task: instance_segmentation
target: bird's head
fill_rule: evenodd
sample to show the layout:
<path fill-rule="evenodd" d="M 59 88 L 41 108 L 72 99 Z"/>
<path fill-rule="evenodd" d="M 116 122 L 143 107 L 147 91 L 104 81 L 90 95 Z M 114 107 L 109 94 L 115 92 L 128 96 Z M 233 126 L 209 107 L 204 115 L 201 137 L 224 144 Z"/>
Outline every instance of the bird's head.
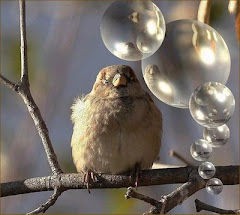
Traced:
<path fill-rule="evenodd" d="M 131 96 L 135 97 L 143 95 L 145 93 L 142 88 L 134 72 L 129 66 L 123 65 L 113 65 L 102 69 L 99 73 L 94 84 L 91 94 L 92 95 L 102 98 L 117 98 Z"/>

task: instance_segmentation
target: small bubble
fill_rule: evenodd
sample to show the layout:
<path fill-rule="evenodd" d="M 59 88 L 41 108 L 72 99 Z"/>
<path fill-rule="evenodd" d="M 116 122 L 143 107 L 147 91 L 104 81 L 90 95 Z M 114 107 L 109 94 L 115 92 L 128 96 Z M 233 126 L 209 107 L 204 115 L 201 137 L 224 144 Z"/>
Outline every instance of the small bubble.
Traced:
<path fill-rule="evenodd" d="M 213 177 L 215 174 L 216 170 L 214 165 L 210 162 L 205 162 L 201 164 L 198 169 L 198 172 L 201 177 L 205 179 L 209 179 Z"/>
<path fill-rule="evenodd" d="M 215 128 L 224 124 L 230 119 L 233 114 L 235 108 L 236 107 L 232 105 L 235 100 L 233 95 L 229 89 L 224 85 L 220 83 L 214 82 L 206 82 L 195 89 L 194 93 L 191 96 L 189 104 L 190 113 L 195 120 L 197 122 L 201 125 L 205 127 L 211 128 Z M 214 93 L 209 93 L 208 90 L 209 86 L 214 87 Z M 228 92 L 228 97 L 223 93 L 226 91 Z M 199 100 L 205 101 L 199 104 Z"/>
<path fill-rule="evenodd" d="M 206 189 L 209 194 L 213 195 L 217 195 L 222 192 L 223 188 L 223 184 L 221 180 L 217 178 L 213 178 L 209 180 L 206 184 Z"/>
<path fill-rule="evenodd" d="M 205 140 L 206 140 L 210 143 L 212 147 L 217 148 L 215 147 L 220 147 L 227 143 L 230 137 L 230 131 L 227 125 L 225 124 L 216 128 L 204 128 L 203 132 L 203 136 Z"/>
<path fill-rule="evenodd" d="M 200 139 L 196 141 L 191 145 L 190 152 L 192 156 L 195 160 L 201 161 L 205 161 L 209 158 L 212 151 L 212 147 L 211 146 L 207 141 L 203 139 Z"/>

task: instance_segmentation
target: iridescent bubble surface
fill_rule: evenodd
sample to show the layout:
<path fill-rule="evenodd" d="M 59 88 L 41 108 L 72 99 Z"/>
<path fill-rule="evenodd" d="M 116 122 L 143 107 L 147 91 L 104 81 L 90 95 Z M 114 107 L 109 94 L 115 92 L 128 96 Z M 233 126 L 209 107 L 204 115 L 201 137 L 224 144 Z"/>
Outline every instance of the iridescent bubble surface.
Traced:
<path fill-rule="evenodd" d="M 206 189 L 209 194 L 213 195 L 217 195 L 222 192 L 223 188 L 223 184 L 221 180 L 217 178 L 213 178 L 209 180 L 206 184 Z"/>
<path fill-rule="evenodd" d="M 210 162 L 205 162 L 203 163 L 199 166 L 198 171 L 199 175 L 204 179 L 208 179 L 212 178 L 215 174 L 216 173 L 216 169 L 214 165 Z"/>
<path fill-rule="evenodd" d="M 193 158 L 198 161 L 206 161 L 210 156 L 212 151 L 212 147 L 211 146 L 207 141 L 203 139 L 200 139 L 196 141 L 191 145 L 190 152 Z"/>
<path fill-rule="evenodd" d="M 142 70 L 145 81 L 147 85 L 154 95 L 163 102 L 169 105 L 180 108 L 189 108 L 189 100 L 192 93 L 198 86 L 206 82 L 214 81 L 225 84 L 227 81 L 229 76 L 231 63 L 228 47 L 219 33 L 211 27 L 195 20 L 177 20 L 166 25 L 166 36 L 160 48 L 150 57 L 142 61 Z"/>
<path fill-rule="evenodd" d="M 144 59 L 148 57 L 157 51 L 161 44 L 165 36 L 165 32 L 166 28 L 164 18 L 161 12 L 157 6 L 150 1 L 116 1 L 109 6 L 105 12 L 102 18 L 101 25 L 101 34 L 103 41 L 105 45 L 111 53 L 120 58 L 125 60 L 132 61 L 136 61 Z"/>
<path fill-rule="evenodd" d="M 211 128 L 215 128 L 220 126 L 224 124 L 229 121 L 231 117 L 234 112 L 235 106 L 235 100 L 231 91 L 224 85 L 220 83 L 214 82 L 208 82 L 203 84 L 196 88 L 191 97 L 189 103 L 190 112 L 193 118 L 201 125 L 205 127 Z"/>
<path fill-rule="evenodd" d="M 220 147 L 227 143 L 230 137 L 230 131 L 227 125 L 225 124 L 216 128 L 204 128 L 203 133 L 203 135 L 204 139 L 208 141 L 211 145 L 211 146 L 215 148 Z"/>

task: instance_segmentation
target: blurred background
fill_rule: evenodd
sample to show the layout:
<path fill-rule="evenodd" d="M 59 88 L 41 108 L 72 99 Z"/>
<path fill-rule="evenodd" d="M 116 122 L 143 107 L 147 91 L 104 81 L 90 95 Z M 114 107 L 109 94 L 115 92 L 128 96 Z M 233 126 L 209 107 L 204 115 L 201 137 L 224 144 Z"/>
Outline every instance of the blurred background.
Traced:
<path fill-rule="evenodd" d="M 89 93 L 100 69 L 113 64 L 127 64 L 135 70 L 143 86 L 148 90 L 142 76 L 141 69 L 141 62 L 129 62 L 119 59 L 111 54 L 105 47 L 100 36 L 100 25 L 102 15 L 111 2 L 107 1 L 33 1 L 26 2 L 28 51 L 30 83 L 33 96 L 47 124 L 51 140 L 61 166 L 64 172 L 75 172 L 71 156 L 70 142 L 72 133 L 72 125 L 70 119 L 70 108 L 74 98 Z M 45 176 L 51 174 L 43 147 L 32 121 L 23 102 L 19 96 L 1 84 L 1 182 L 13 181 L 38 176 Z M 214 150 L 209 160 L 215 165 L 239 165 L 239 55 L 234 26 L 234 16 L 229 15 L 227 8 L 228 1 L 222 1 L 214 0 L 209 24 L 222 35 L 229 49 L 231 57 L 231 72 L 227 84 L 235 97 L 236 101 L 235 112 L 231 120 L 227 123 L 231 132 L 231 138 L 225 146 Z M 90 196 L 86 190 L 70 190 L 63 193 L 54 206 L 49 209 L 46 213 L 142 213 L 149 209 L 150 205 L 134 200 L 124 200 L 125 189 L 93 190 Z M 189 150 L 192 142 L 202 137 L 203 128 L 194 121 L 187 109 L 177 109 L 163 103 L 152 95 L 156 103 L 163 113 L 163 143 L 159 157 L 161 163 L 176 166 L 185 166 L 182 162 L 173 157 L 170 157 L 168 152 L 172 149 L 178 152 L 195 165 L 200 164 L 191 157 Z M 20 55 L 19 10 L 17 1 L 1 1 L 1 73 L 11 80 L 18 81 L 20 72 Z M 195 198 L 218 207 L 233 209 L 239 208 L 239 185 L 233 186 L 224 186 L 222 193 L 216 196 L 212 196 L 203 189 L 188 199 L 181 205 L 173 209 L 169 213 L 196 213 L 194 202 Z M 37 207 L 48 199 L 52 192 L 37 193 L 6 197 L 1 199 L 1 214 L 25 213 Z M 164 1 L 154 1 L 164 15 L 166 23 L 180 19 L 196 19 L 199 1 Z M 140 187 L 138 191 L 157 199 L 170 192 L 180 185 L 160 185 L 162 186 Z"/>

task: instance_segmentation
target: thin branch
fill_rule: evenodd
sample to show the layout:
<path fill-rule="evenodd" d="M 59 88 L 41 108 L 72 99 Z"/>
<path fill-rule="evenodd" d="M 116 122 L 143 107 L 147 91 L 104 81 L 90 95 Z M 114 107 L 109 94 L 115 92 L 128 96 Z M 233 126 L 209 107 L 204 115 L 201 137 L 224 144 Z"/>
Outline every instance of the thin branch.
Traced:
<path fill-rule="evenodd" d="M 236 11 L 235 26 L 236 36 L 239 43 L 240 43 L 240 1 L 238 0 L 237 2 Z"/>
<path fill-rule="evenodd" d="M 152 198 L 145 195 L 139 193 L 135 191 L 134 190 L 132 187 L 128 187 L 125 197 L 127 199 L 133 198 L 141 200 L 154 206 L 158 207 L 160 206 L 160 202 Z"/>
<path fill-rule="evenodd" d="M 59 164 L 55 153 L 50 140 L 47 127 L 42 117 L 38 107 L 32 97 L 29 86 L 28 71 L 27 47 L 26 30 L 26 20 L 25 5 L 25 1 L 23 0 L 19 0 L 20 16 L 20 25 L 21 47 L 21 82 L 19 90 L 19 93 L 23 99 L 34 122 L 37 130 L 42 141 L 47 157 L 49 164 L 53 174 L 57 174 L 62 173 L 62 171 Z"/>
<path fill-rule="evenodd" d="M 229 13 L 231 14 L 235 14 L 237 11 L 237 2 L 238 4 L 237 0 L 229 0 L 228 9 Z"/>
<path fill-rule="evenodd" d="M 169 152 L 169 156 L 171 157 L 175 157 L 179 160 L 185 164 L 189 166 L 194 166 L 181 155 L 175 151 L 174 150 L 170 150 Z"/>
<path fill-rule="evenodd" d="M 3 197 L 15 195 L 53 190 L 57 184 L 55 183 L 60 184 L 62 188 L 69 189 L 86 189 L 86 185 L 83 179 L 83 174 L 69 173 L 71 174 L 60 174 L 60 179 L 56 180 L 54 176 L 39 177 L 18 181 L 3 183 L 1 185 L 1 196 Z M 143 170 L 139 179 L 139 186 L 163 185 L 164 184 L 181 184 L 189 181 L 189 174 L 193 174 L 198 176 L 197 167 L 186 166 L 186 167 L 163 169 Z M 97 177 L 97 181 L 91 184 L 91 189 L 119 188 L 126 188 L 135 185 L 131 178 L 131 172 L 119 175 L 115 175 L 99 174 Z M 216 172 L 215 177 L 219 178 L 223 183 L 225 185 L 230 185 L 239 184 L 239 166 L 216 166 Z"/>
<path fill-rule="evenodd" d="M 193 169 L 189 174 L 188 181 L 186 182 L 178 188 L 171 193 L 165 196 L 162 196 L 160 200 L 158 201 L 142 194 L 138 193 L 132 189 L 130 187 L 126 195 L 129 198 L 135 198 L 148 203 L 154 206 L 145 214 L 165 214 L 176 206 L 180 204 L 189 197 L 195 193 L 199 190 L 205 187 L 205 185 L 206 181 L 201 178 L 198 174 L 197 169 Z M 220 176 L 219 171 L 219 167 L 218 170 L 218 177 Z"/>
<path fill-rule="evenodd" d="M 155 207 L 153 207 L 147 212 L 144 214 L 164 214 L 176 206 L 180 204 L 186 199 L 192 195 L 196 192 L 204 187 L 204 181 L 203 179 L 197 180 L 196 178 L 192 179 L 188 182 L 185 183 L 171 193 L 165 196 L 162 196 L 160 200 L 158 201 L 142 194 L 138 193 L 129 187 L 126 195 L 128 199 L 130 198 L 134 198 L 148 203 Z"/>
<path fill-rule="evenodd" d="M 211 4 L 211 0 L 201 0 L 200 5 L 199 3 L 198 15 L 197 17 L 198 21 L 208 24 L 209 24 L 210 18 Z"/>
<path fill-rule="evenodd" d="M 205 183 L 203 179 L 202 179 L 196 174 L 194 174 L 189 180 L 189 181 L 185 183 L 175 190 L 169 194 L 165 196 L 162 197 L 160 201 L 161 201 L 161 207 L 159 208 L 155 206 L 150 209 L 149 212 L 146 213 L 150 214 L 157 214 L 159 213 L 164 214 L 166 213 L 178 205 L 182 204 L 182 202 L 195 193 L 204 187 Z"/>
<path fill-rule="evenodd" d="M 42 213 L 46 213 L 44 212 L 53 205 L 54 205 L 58 198 L 62 193 L 63 191 L 60 189 L 56 187 L 54 190 L 54 192 L 52 196 L 51 195 L 47 202 L 41 205 L 41 206 L 34 210 L 26 214 L 29 215 Z"/>
<path fill-rule="evenodd" d="M 202 202 L 200 200 L 196 199 L 195 201 L 196 211 L 199 212 L 203 210 L 212 212 L 220 214 L 239 214 L 240 212 L 240 210 L 228 210 L 215 207 Z"/>
<path fill-rule="evenodd" d="M 21 53 L 21 82 L 26 85 L 29 85 L 28 72 L 28 66 L 27 49 L 27 45 L 26 28 L 26 19 L 25 4 L 25 0 L 21 0 L 19 1 L 20 17 L 20 33 L 21 43 L 20 47 Z"/>
<path fill-rule="evenodd" d="M 8 87 L 16 92 L 20 91 L 19 90 L 19 85 L 9 80 L 2 75 L 0 73 L 0 81 Z"/>

